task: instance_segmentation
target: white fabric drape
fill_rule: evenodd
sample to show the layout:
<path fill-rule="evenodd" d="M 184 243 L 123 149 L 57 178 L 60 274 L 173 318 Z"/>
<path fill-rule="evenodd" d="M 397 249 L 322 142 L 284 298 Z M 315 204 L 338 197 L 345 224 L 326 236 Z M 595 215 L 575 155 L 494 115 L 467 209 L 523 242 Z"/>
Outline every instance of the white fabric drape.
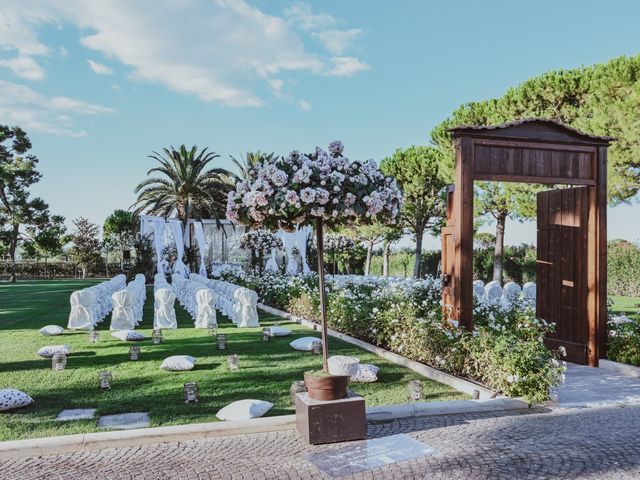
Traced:
<path fill-rule="evenodd" d="M 296 233 L 294 232 L 288 232 L 280 231 L 279 234 L 283 242 L 287 259 L 286 274 L 296 274 L 298 269 L 297 268 L 297 264 L 294 259 L 292 250 L 295 245 Z"/>
<path fill-rule="evenodd" d="M 164 267 L 165 263 L 162 254 L 164 247 L 165 225 L 165 221 L 161 219 L 153 219 L 153 226 L 154 244 L 156 256 L 157 264 L 157 273 L 164 273 Z"/>
<path fill-rule="evenodd" d="M 183 234 L 182 225 L 181 221 L 171 219 L 168 223 L 170 226 L 176 248 L 177 252 L 177 258 L 173 269 L 174 273 L 177 273 L 183 276 L 188 277 L 189 271 L 187 267 L 183 262 L 184 252 L 184 239 Z"/>
<path fill-rule="evenodd" d="M 174 306 L 176 298 L 176 296 L 170 288 L 160 288 L 154 292 L 154 329 L 177 329 L 176 315 Z"/>
<path fill-rule="evenodd" d="M 265 270 L 270 271 L 277 272 L 278 270 L 278 266 L 276 258 L 276 249 L 272 247 L 270 257 L 266 264 L 265 269 Z"/>
<path fill-rule="evenodd" d="M 296 234 L 297 246 L 301 257 L 302 263 L 302 270 L 303 274 L 309 274 L 311 271 L 306 259 L 307 243 L 307 239 L 311 229 L 309 226 L 305 226 L 305 227 L 297 229 Z"/>
<path fill-rule="evenodd" d="M 199 274 L 207 278 L 207 271 L 205 261 L 206 248 L 206 244 L 203 226 L 201 222 L 193 222 L 194 228 L 195 237 L 198 247 L 200 259 Z"/>

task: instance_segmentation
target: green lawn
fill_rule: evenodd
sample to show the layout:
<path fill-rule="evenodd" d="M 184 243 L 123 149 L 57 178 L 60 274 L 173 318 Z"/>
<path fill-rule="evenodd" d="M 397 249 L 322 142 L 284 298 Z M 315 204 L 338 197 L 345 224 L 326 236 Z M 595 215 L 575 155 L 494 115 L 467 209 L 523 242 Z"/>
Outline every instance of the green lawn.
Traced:
<path fill-rule="evenodd" d="M 106 318 L 98 328 L 102 330 L 99 343 L 90 344 L 86 332 L 65 333 L 56 337 L 44 337 L 36 331 L 44 325 L 55 324 L 66 327 L 69 310 L 69 297 L 72 291 L 90 285 L 93 281 L 26 281 L 15 284 L 0 283 L 0 388 L 17 388 L 31 395 L 35 401 L 34 405 L 8 413 L 0 413 L 0 440 L 28 438 L 97 431 L 95 420 L 58 423 L 54 419 L 61 410 L 68 408 L 98 408 L 97 415 L 132 412 L 149 412 L 152 426 L 215 421 L 215 413 L 223 406 L 235 400 L 246 398 L 267 400 L 275 404 L 268 416 L 294 413 L 288 396 L 291 381 L 302 379 L 303 372 L 321 368 L 321 357 L 291 349 L 288 344 L 295 337 L 318 334 L 296 324 L 287 324 L 295 333 L 266 343 L 260 340 L 260 328 L 238 329 L 228 320 L 219 316 L 220 332 L 228 335 L 228 351 L 219 351 L 206 330 L 196 329 L 186 311 L 176 304 L 179 330 L 164 331 L 165 341 L 156 347 L 149 341 L 141 342 L 142 356 L 136 363 L 128 360 L 129 343 L 112 338 L 108 330 L 110 317 Z M 372 384 L 356 384 L 353 389 L 363 395 L 370 406 L 406 402 L 408 380 L 423 378 L 425 400 L 429 401 L 461 399 L 464 395 L 446 386 L 426 379 L 411 371 L 336 339 L 330 339 L 330 353 L 358 356 L 363 363 L 375 363 L 381 367 L 379 382 Z M 43 345 L 69 343 L 71 350 L 66 371 L 60 372 L 51 371 L 51 360 L 37 357 L 36 352 Z M 190 372 L 168 372 L 158 369 L 165 356 L 187 354 L 197 357 L 198 365 Z M 182 384 L 187 381 L 197 381 L 200 387 L 201 403 L 186 406 L 182 399 Z M 152 289 L 149 288 L 143 324 L 138 328 L 150 337 L 153 319 Z M 102 370 L 112 370 L 114 387 L 108 392 L 98 389 L 98 372 Z M 233 372 L 226 369 L 226 355 L 236 352 L 240 357 L 240 370 Z M 262 313 L 261 322 L 265 327 L 281 319 Z"/>
<path fill-rule="evenodd" d="M 611 296 L 614 302 L 612 309 L 614 314 L 624 314 L 632 316 L 640 316 L 640 298 L 636 297 L 629 297 Z"/>

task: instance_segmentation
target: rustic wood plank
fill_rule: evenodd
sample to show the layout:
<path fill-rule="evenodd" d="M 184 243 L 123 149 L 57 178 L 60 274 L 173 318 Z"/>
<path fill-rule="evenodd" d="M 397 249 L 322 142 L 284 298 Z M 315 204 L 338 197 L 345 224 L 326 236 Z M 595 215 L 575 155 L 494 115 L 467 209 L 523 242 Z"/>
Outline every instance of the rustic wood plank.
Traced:
<path fill-rule="evenodd" d="M 507 182 L 530 183 L 534 183 L 552 185 L 564 184 L 565 185 L 575 185 L 594 186 L 596 182 L 591 179 L 572 178 L 560 177 L 540 177 L 533 175 L 510 175 L 504 174 L 484 173 L 482 174 L 476 174 L 475 179 L 479 181 L 494 181 Z M 523 162 L 523 167 L 526 165 Z"/>

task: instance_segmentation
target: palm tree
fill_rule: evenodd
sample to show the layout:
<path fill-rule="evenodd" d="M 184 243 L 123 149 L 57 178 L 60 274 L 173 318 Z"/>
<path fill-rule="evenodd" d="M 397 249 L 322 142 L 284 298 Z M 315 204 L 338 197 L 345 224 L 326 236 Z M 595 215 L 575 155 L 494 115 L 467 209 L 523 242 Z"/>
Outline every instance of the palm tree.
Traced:
<path fill-rule="evenodd" d="M 206 148 L 199 152 L 195 145 L 189 150 L 182 144 L 178 150 L 173 147 L 163 149 L 163 154 L 154 152 L 149 157 L 157 161 L 160 165 L 150 169 L 146 175 L 159 174 L 148 178 L 137 185 L 135 191 L 138 195 L 134 210 L 137 215 L 144 212 L 165 217 L 177 215 L 185 226 L 190 218 L 212 218 L 218 220 L 224 216 L 227 192 L 231 191 L 233 174 L 222 168 L 208 168 L 209 164 L 220 156 L 212 152 L 208 152 Z"/>

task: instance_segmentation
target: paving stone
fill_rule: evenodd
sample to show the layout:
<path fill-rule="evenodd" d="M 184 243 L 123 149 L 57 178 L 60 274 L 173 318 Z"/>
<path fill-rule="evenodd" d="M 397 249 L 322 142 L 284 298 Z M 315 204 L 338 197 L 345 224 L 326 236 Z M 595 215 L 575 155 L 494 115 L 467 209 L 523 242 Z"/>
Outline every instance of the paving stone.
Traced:
<path fill-rule="evenodd" d="M 434 454 L 386 465 L 339 478 L 352 479 L 436 479 L 538 480 L 543 479 L 600 480 L 628 480 L 640 478 L 640 406 L 633 405 L 622 408 L 610 406 L 575 409 L 534 409 L 529 411 L 484 413 L 408 418 L 369 426 L 368 439 L 375 439 L 404 434 L 434 449 Z M 309 461 L 307 455 L 353 444 L 311 446 L 305 444 L 295 430 L 274 432 L 201 439 L 167 443 L 103 449 L 48 456 L 0 460 L 0 479 L 23 480 L 104 479 L 331 479 Z"/>
<path fill-rule="evenodd" d="M 95 415 L 96 409 L 94 408 L 89 408 L 87 409 L 67 409 L 60 412 L 56 418 L 57 421 L 67 421 L 80 420 L 93 419 Z"/>
<path fill-rule="evenodd" d="M 150 423 L 149 414 L 145 412 L 140 412 L 136 413 L 129 413 L 110 415 L 100 417 L 97 425 L 102 428 L 117 429 L 135 429 L 148 427 Z"/>

